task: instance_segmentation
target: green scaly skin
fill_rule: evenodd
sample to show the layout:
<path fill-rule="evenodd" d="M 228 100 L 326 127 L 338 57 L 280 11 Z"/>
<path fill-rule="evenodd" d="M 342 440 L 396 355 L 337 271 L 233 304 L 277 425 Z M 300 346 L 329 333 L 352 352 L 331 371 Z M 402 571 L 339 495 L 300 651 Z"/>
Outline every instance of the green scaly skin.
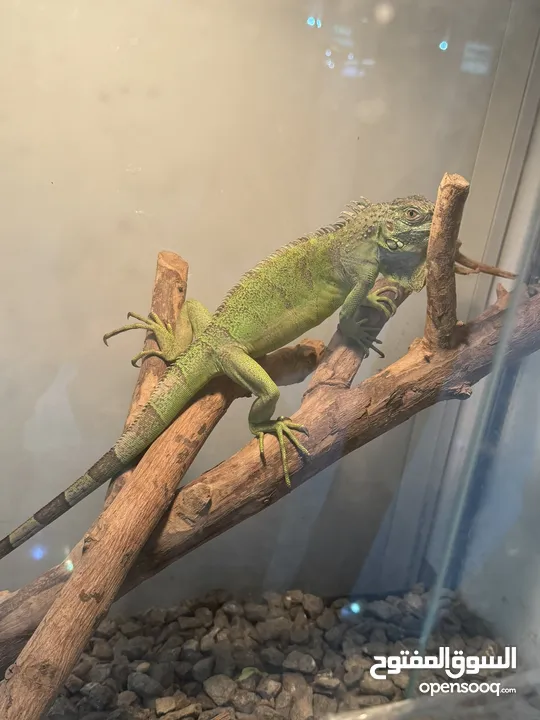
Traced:
<path fill-rule="evenodd" d="M 213 315 L 195 300 L 187 301 L 175 330 L 153 314 L 147 318 L 130 313 L 138 322 L 108 333 L 104 339 L 133 328 L 152 329 L 161 350 L 139 353 L 133 363 L 152 353 L 171 363 L 146 405 L 109 451 L 75 482 L 0 542 L 0 557 L 7 555 L 104 483 L 130 466 L 174 420 L 194 395 L 216 375 L 226 375 L 255 396 L 248 418 L 250 432 L 258 439 L 261 458 L 264 462 L 264 435 L 270 433 L 277 436 L 282 459 L 285 482 L 290 486 L 285 437 L 306 457 L 308 452 L 294 433 L 307 434 L 307 429 L 282 416 L 272 419 L 279 397 L 278 387 L 255 359 L 284 346 L 318 325 L 340 308 L 339 323 L 342 333 L 366 355 L 375 346 L 377 330 L 356 319 L 361 306 L 374 307 L 389 318 L 397 309 L 392 299 L 371 290 L 379 274 L 413 291 L 419 291 L 424 285 L 426 252 L 434 205 L 422 196 L 412 196 L 389 203 L 373 204 L 364 199 L 350 204 L 333 224 L 284 246 L 243 276 Z"/>

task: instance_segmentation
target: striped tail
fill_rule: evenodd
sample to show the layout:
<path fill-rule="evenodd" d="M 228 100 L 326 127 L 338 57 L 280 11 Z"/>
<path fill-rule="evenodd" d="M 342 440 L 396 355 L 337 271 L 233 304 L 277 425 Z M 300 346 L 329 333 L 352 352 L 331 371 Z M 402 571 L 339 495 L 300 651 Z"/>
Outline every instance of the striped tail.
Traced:
<path fill-rule="evenodd" d="M 28 540 L 49 524 L 61 516 L 81 500 L 86 497 L 108 480 L 123 470 L 124 466 L 116 455 L 115 450 L 111 449 L 88 470 L 86 474 L 77 479 L 69 488 L 58 495 L 39 510 L 35 514 L 0 541 L 0 558 L 4 557 Z"/>
<path fill-rule="evenodd" d="M 196 393 L 205 386 L 212 377 L 217 374 L 210 349 L 195 341 L 166 372 L 153 392 L 147 403 L 133 422 L 124 432 L 112 448 L 105 454 L 82 476 L 39 510 L 30 518 L 0 541 L 0 558 L 3 558 L 61 516 L 113 477 L 123 471 L 144 452 L 171 423 Z"/>

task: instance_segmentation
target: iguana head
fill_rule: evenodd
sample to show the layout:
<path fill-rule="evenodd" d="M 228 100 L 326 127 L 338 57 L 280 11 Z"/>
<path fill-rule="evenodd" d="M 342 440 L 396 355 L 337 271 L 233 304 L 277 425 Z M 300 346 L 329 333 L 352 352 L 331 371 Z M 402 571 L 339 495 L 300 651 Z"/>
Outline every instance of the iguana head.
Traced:
<path fill-rule="evenodd" d="M 379 219 L 379 225 L 377 237 L 377 243 L 383 248 L 391 252 L 426 252 L 434 209 L 434 204 L 422 196 L 415 196 L 397 199 L 390 203 L 386 204 L 384 210 Z"/>

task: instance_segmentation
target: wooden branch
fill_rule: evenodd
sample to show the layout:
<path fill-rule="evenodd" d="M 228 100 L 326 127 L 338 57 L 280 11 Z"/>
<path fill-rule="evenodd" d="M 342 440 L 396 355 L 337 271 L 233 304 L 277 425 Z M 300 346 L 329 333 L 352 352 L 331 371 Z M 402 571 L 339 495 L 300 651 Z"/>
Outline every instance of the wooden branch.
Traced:
<path fill-rule="evenodd" d="M 90 637 L 93 629 L 106 614 L 129 569 L 160 518 L 172 501 L 178 482 L 197 452 L 179 453 L 172 464 L 167 456 L 159 455 L 152 446 L 143 457 L 129 483 L 124 484 L 83 539 L 82 556 L 64 587 L 52 605 L 44 619 L 19 656 L 17 664 L 0 688 L 0 716 L 7 719 L 37 720 L 51 705 L 60 686 L 66 678 Z M 179 314 L 185 298 L 188 265 L 175 255 L 162 256 L 157 272 L 168 285 L 167 289 L 160 283 L 154 287 L 154 302 L 163 301 L 163 310 L 168 311 L 172 301 Z M 135 390 L 133 404 L 137 406 L 152 387 L 153 377 L 145 372 Z M 154 463 L 158 477 L 150 478 L 148 469 Z"/>
<path fill-rule="evenodd" d="M 455 268 L 455 272 L 456 274 L 465 275 L 477 274 L 480 272 L 479 271 L 465 267 L 460 266 L 456 262 Z"/>
<path fill-rule="evenodd" d="M 161 449 L 159 442 L 148 449 L 126 484 L 117 492 L 85 537 L 79 562 L 71 570 L 71 576 L 48 611 L 45 617 L 21 653 L 16 664 L 12 666 L 0 688 L 0 716 L 25 720 L 37 719 L 48 708 L 90 637 L 94 628 L 107 613 L 129 569 L 158 521 L 172 501 L 178 484 L 215 425 L 238 393 L 230 382 L 225 394 L 217 393 L 219 409 L 206 415 L 202 420 L 197 407 L 190 406 L 175 425 L 180 446 L 173 458 Z M 322 353 L 323 343 L 308 342 L 294 348 L 284 348 L 278 353 L 261 359 L 261 363 L 273 375 L 287 364 L 282 378 L 287 383 L 296 381 L 307 365 L 313 367 Z M 160 296 L 181 306 L 184 300 L 187 275 L 187 263 L 180 268 L 183 275 L 179 288 L 176 281 L 166 293 L 161 285 L 155 288 L 154 297 Z M 140 382 L 133 396 L 137 405 L 149 387 Z M 168 275 L 177 280 L 174 269 L 169 268 Z M 170 428 L 161 437 L 166 443 Z M 207 499 L 199 496 L 203 507 Z M 194 426 L 197 432 L 188 437 Z"/>
<path fill-rule="evenodd" d="M 185 297 L 188 269 L 187 263 L 177 254 L 167 251 L 161 251 L 158 255 L 150 310 L 167 322 L 175 324 Z M 66 582 L 73 568 L 80 562 L 84 547 L 84 537 L 71 551 L 64 562 L 46 573 L 31 584 L 41 602 L 42 611 L 38 612 L 33 630 L 42 619 L 61 586 L 50 580 L 61 574 Z M 129 425 L 137 412 L 146 402 L 166 368 L 166 363 L 156 356 L 149 356 L 143 360 L 133 393 L 129 411 L 124 427 Z M 132 467 L 110 482 L 105 502 L 105 508 L 109 505 L 133 473 Z M 160 349 L 151 332 L 147 332 L 143 350 Z M 10 593 L 3 593 L 0 602 L 12 596 Z M 30 635 L 24 635 L 21 639 L 20 648 Z M 0 670 L 2 676 L 5 671 L 5 667 Z M 4 624 L 0 634 L 6 629 Z"/>
<path fill-rule="evenodd" d="M 104 511 L 92 529 L 85 537 L 85 554 L 41 623 L 25 647 L 0 688 L 0 717 L 10 720 L 38 720 L 53 702 L 56 694 L 90 638 L 94 628 L 106 614 L 136 556 L 174 496 L 177 475 L 185 469 L 186 453 L 181 453 L 171 462 L 171 458 L 157 454 L 152 446 L 142 459 L 131 480 Z M 152 465 L 156 474 L 148 472 Z"/>
<path fill-rule="evenodd" d="M 438 348 L 451 349 L 457 320 L 456 308 L 455 259 L 459 230 L 465 202 L 469 191 L 469 184 L 462 176 L 445 174 L 439 187 L 432 224 L 427 254 L 426 271 L 427 311 L 424 336 L 427 347 L 431 350 Z"/>
<path fill-rule="evenodd" d="M 186 262 L 176 254 L 168 251 L 162 251 L 158 255 L 150 312 L 156 313 L 164 322 L 168 322 L 174 327 L 176 323 L 185 298 L 187 282 L 188 266 Z M 142 361 L 138 379 L 135 386 L 128 415 L 123 429 L 130 425 L 137 413 L 144 405 L 166 369 L 166 363 L 157 356 L 149 356 Z M 110 481 L 105 502 L 105 508 L 109 505 L 133 473 L 133 467 Z M 147 332 L 143 350 L 158 350 L 159 347 L 151 332 Z"/>
<path fill-rule="evenodd" d="M 95 627 L 106 613 L 135 558 L 158 520 L 172 500 L 178 483 L 215 426 L 235 398 L 244 395 L 242 389 L 223 379 L 210 383 L 206 394 L 190 406 L 145 454 L 126 485 L 85 536 L 85 550 L 73 569 L 59 566 L 21 591 L 11 594 L 0 605 L 2 613 L 0 635 L 3 654 L 7 649 L 5 641 L 16 623 L 24 620 L 24 616 L 32 606 L 34 619 L 41 620 L 47 604 L 53 603 L 44 619 L 21 653 L 16 664 L 6 674 L 6 681 L 0 687 L 0 718 L 30 720 L 39 716 L 53 700 L 57 690 L 71 669 Z M 316 366 L 324 350 L 323 342 L 307 340 L 295 347 L 287 347 L 261 359 L 261 363 L 278 384 L 291 384 L 303 380 Z M 204 493 L 197 496 L 197 511 L 203 511 L 206 500 Z M 36 614 L 35 591 L 42 604 Z M 174 459 L 166 449 L 175 446 Z M 43 667 L 53 668 L 47 675 L 42 674 Z"/>
<path fill-rule="evenodd" d="M 417 339 L 405 357 L 351 390 L 347 390 L 359 364 L 358 355 L 354 350 L 344 347 L 337 332 L 307 391 L 300 411 L 294 418 L 307 424 L 310 430 L 309 448 L 312 454 L 310 461 L 301 469 L 301 460 L 291 451 L 290 464 L 295 488 L 344 455 L 406 420 L 421 410 L 442 400 L 469 397 L 472 385 L 489 373 L 508 298 L 507 292 L 499 285 L 497 302 L 467 326 L 467 342 L 450 351 L 437 351 L 427 354 L 423 343 Z M 276 442 L 267 438 L 267 466 L 261 466 L 257 450 L 253 441 L 232 457 L 180 490 L 171 508 L 158 526 L 120 589 L 122 595 L 195 548 L 280 499 L 286 492 Z M 9 595 L 0 606 L 0 668 L 5 669 L 37 625 L 69 573 L 60 565 L 24 588 Z M 517 359 L 540 349 L 540 294 L 525 301 L 519 310 L 509 351 L 510 358 Z M 214 391 L 198 401 L 202 417 L 224 406 L 218 392 Z M 176 452 L 180 439 L 172 433 L 163 447 L 164 452 Z M 200 501 L 210 497 L 208 504 Z"/>
<path fill-rule="evenodd" d="M 363 360 L 363 355 L 355 350 L 355 345 L 348 345 L 346 340 L 338 329 L 331 340 L 322 359 L 317 368 L 311 380 L 305 395 L 306 398 L 316 388 L 324 386 L 331 388 L 348 389 L 352 382 Z M 392 299 L 398 309 L 411 293 L 401 285 L 382 278 L 375 283 L 374 291 L 385 289 L 381 294 Z M 376 310 L 368 307 L 362 309 L 362 317 L 367 319 L 367 325 L 380 331 L 386 323 L 384 315 Z"/>
<path fill-rule="evenodd" d="M 307 446 L 312 456 L 307 463 L 292 451 L 289 455 L 294 489 L 340 458 L 405 421 L 423 409 L 447 399 L 467 399 L 471 394 L 471 387 L 490 372 L 509 294 L 499 287 L 499 300 L 477 319 L 466 326 L 468 341 L 452 351 L 438 350 L 428 354 L 422 341 L 417 339 L 404 357 L 351 390 L 346 387 L 351 368 L 349 357 L 337 337 L 332 341 L 341 357 L 332 366 L 333 388 L 325 380 L 319 384 L 313 377 L 311 390 L 307 392 L 299 412 L 292 417 L 294 421 L 307 425 L 311 433 Z M 123 594 L 166 567 L 170 563 L 252 515 L 287 495 L 276 442 L 269 438 L 266 445 L 266 466 L 260 465 L 256 443 L 252 442 L 226 461 L 180 490 L 171 509 L 159 525 L 121 590 Z M 540 294 L 523 303 L 518 315 L 508 356 L 512 358 L 522 357 L 540 349 Z M 203 492 L 212 499 L 204 513 L 193 512 L 193 499 Z M 325 375 L 329 368 L 321 364 L 317 374 Z"/>

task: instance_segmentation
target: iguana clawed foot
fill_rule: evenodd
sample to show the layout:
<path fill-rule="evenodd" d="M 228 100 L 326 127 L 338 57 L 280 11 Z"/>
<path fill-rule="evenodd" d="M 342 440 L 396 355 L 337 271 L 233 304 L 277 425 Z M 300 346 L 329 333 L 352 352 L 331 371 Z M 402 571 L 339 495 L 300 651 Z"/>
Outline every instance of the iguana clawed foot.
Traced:
<path fill-rule="evenodd" d="M 280 416 L 275 420 L 271 420 L 267 422 L 252 424 L 250 427 L 251 432 L 258 438 L 260 455 L 263 462 L 265 462 L 264 445 L 264 435 L 267 433 L 275 434 L 277 437 L 281 454 L 283 468 L 285 481 L 288 487 L 291 487 L 287 458 L 287 453 L 285 445 L 285 437 L 287 437 L 300 453 L 309 458 L 309 453 L 306 448 L 302 445 L 292 431 L 296 431 L 304 434 L 308 437 L 309 433 L 305 426 L 292 422 L 288 417 Z"/>
<path fill-rule="evenodd" d="M 159 350 L 145 350 L 140 352 L 130 361 L 134 367 L 138 367 L 137 362 L 145 357 L 154 356 L 158 357 L 168 363 L 174 362 L 178 357 L 184 348 L 183 345 L 176 336 L 170 323 L 165 323 L 153 312 L 146 318 L 135 313 L 129 312 L 127 318 L 131 317 L 139 321 L 139 322 L 126 325 L 116 329 L 104 335 L 103 340 L 106 345 L 108 344 L 108 339 L 123 332 L 134 329 L 143 329 L 152 332 L 159 346 Z"/>
<path fill-rule="evenodd" d="M 381 328 L 365 325 L 368 321 L 365 317 L 357 321 L 350 319 L 344 319 L 340 321 L 339 326 L 345 337 L 354 343 L 360 346 L 366 357 L 369 355 L 369 351 L 372 350 L 378 354 L 382 359 L 386 356 L 375 345 L 375 343 L 380 344 L 383 342 L 376 337 Z"/>
<path fill-rule="evenodd" d="M 376 336 L 380 331 L 380 327 L 371 326 L 367 325 L 368 319 L 364 318 L 357 321 L 352 318 L 348 318 L 340 321 L 340 327 L 345 336 L 361 347 L 367 357 L 371 349 L 375 352 L 382 358 L 386 356 L 374 345 L 382 343 Z M 385 286 L 375 290 L 367 296 L 362 304 L 362 307 L 373 308 L 380 312 L 388 319 L 396 312 L 397 307 L 393 299 L 382 294 L 385 292 L 391 291 L 397 299 L 398 293 L 396 288 L 392 286 Z"/>
<path fill-rule="evenodd" d="M 396 312 L 397 308 L 394 300 L 382 294 L 385 292 L 391 291 L 393 293 L 395 300 L 398 296 L 398 292 L 394 286 L 384 286 L 373 291 L 372 293 L 368 294 L 363 304 L 366 307 L 372 307 L 381 312 L 385 315 L 386 319 L 388 319 Z"/>

